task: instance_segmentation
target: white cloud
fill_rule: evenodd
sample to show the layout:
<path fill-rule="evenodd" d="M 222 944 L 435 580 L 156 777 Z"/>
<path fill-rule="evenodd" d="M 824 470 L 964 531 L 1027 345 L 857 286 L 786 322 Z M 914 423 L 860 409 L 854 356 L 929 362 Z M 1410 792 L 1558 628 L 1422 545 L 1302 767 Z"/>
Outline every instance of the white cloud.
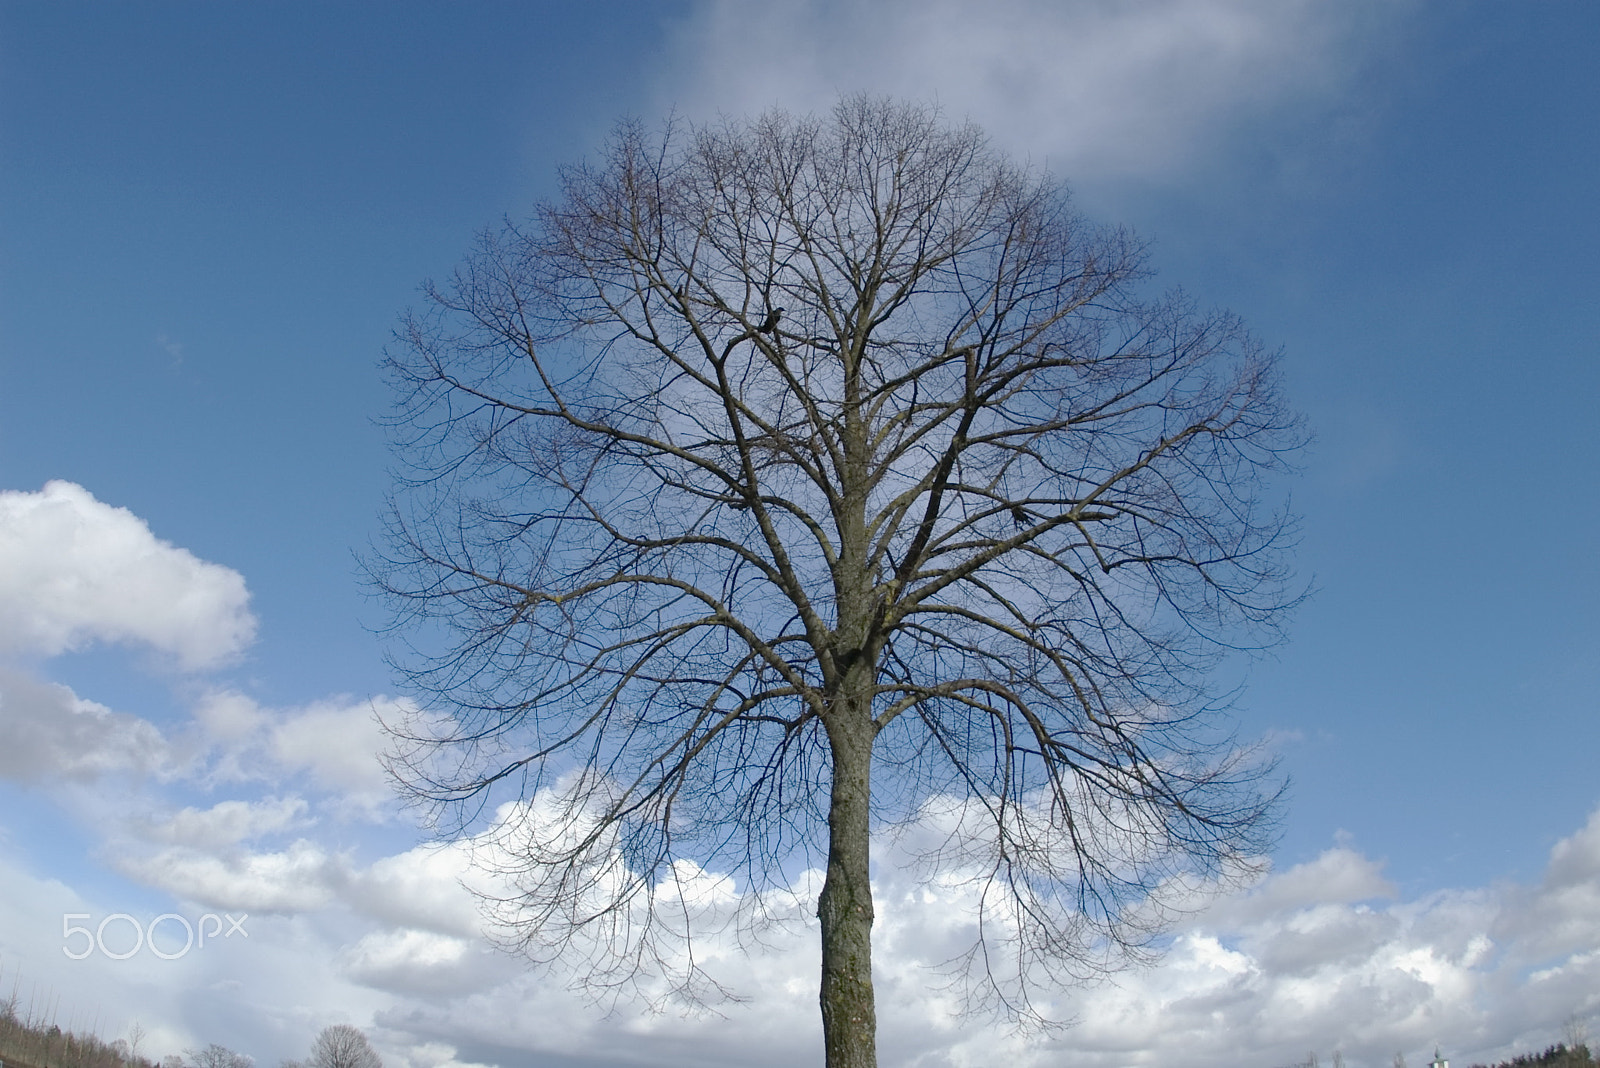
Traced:
<path fill-rule="evenodd" d="M 232 691 L 215 691 L 205 695 L 195 707 L 193 717 L 209 741 L 225 747 L 236 747 L 245 743 L 255 734 L 269 725 L 271 720 L 270 713 L 248 696 Z"/>
<path fill-rule="evenodd" d="M 465 884 L 471 872 L 471 843 L 458 842 L 440 845 L 422 845 L 400 854 L 378 860 L 353 880 L 348 892 L 350 904 L 362 912 L 399 927 L 418 929 L 456 937 L 474 937 L 480 932 L 478 903 Z"/>
<path fill-rule="evenodd" d="M 89 782 L 115 772 L 167 781 L 179 778 L 211 787 L 226 783 L 264 783 L 270 791 L 292 780 L 320 795 L 319 810 L 378 823 L 393 816 L 397 806 L 379 758 L 385 739 L 375 717 L 375 709 L 398 718 L 405 710 L 404 703 L 388 698 L 326 700 L 291 709 L 272 709 L 234 691 L 205 693 L 193 708 L 193 729 L 163 730 L 149 720 L 117 711 L 77 695 L 70 688 L 0 665 L 0 777 L 28 783 Z M 170 842 L 235 841 L 280 829 L 292 810 L 303 810 L 305 801 L 272 797 L 260 802 L 224 801 L 211 810 L 183 809 L 165 826 L 147 821 L 143 836 Z M 122 812 L 125 802 L 111 801 Z"/>
<path fill-rule="evenodd" d="M 213 849 L 231 846 L 256 838 L 304 826 L 307 822 L 307 803 L 299 797 L 266 798 L 260 801 L 227 800 L 206 809 L 186 807 L 164 818 L 151 821 L 143 832 L 151 840 L 194 849 Z"/>
<path fill-rule="evenodd" d="M 252 642 L 256 625 L 242 575 L 155 537 L 145 522 L 127 510 L 104 504 L 73 482 L 51 481 L 38 492 L 0 491 L 0 652 L 53 656 L 97 641 L 143 645 L 172 658 L 183 670 L 199 670 L 228 661 Z"/>
<path fill-rule="evenodd" d="M 342 954 L 345 972 L 353 980 L 378 989 L 421 997 L 458 996 L 505 982 L 515 970 L 511 962 L 479 939 L 466 939 L 411 929 L 373 931 Z"/>
<path fill-rule="evenodd" d="M 902 98 L 937 101 L 952 119 L 970 118 L 984 126 L 1008 151 L 1029 154 L 1075 182 L 1161 176 L 1205 153 L 1244 120 L 1294 105 L 1328 102 L 1346 91 L 1374 42 L 1390 35 L 1411 4 L 1384 0 L 1354 0 L 1335 4 L 1305 0 L 996 0 L 888 0 L 867 4 L 838 0 L 779 0 L 761 5 L 709 0 L 695 7 L 674 36 L 673 61 L 662 82 L 662 103 L 701 118 L 720 111 L 738 115 L 776 105 L 795 111 L 825 111 L 839 94 L 863 90 Z"/>
<path fill-rule="evenodd" d="M 410 1047 L 398 1062 L 394 1064 L 394 1068 L 490 1068 L 488 1066 L 472 1062 L 463 1062 L 457 1059 L 458 1051 L 455 1047 L 442 1043 L 426 1043 Z M 390 1059 L 386 1059 L 385 1064 L 393 1063 Z"/>
<path fill-rule="evenodd" d="M 180 900 L 198 903 L 210 908 L 262 912 L 304 912 L 324 909 L 336 900 L 339 889 L 349 880 L 349 859 L 302 838 L 281 851 L 256 853 L 234 850 L 216 853 L 185 846 L 171 847 L 146 856 L 122 856 L 116 864 L 124 874 L 147 885 L 165 890 Z"/>
<path fill-rule="evenodd" d="M 1315 859 L 1278 874 L 1247 892 L 1221 899 L 1211 904 L 1208 914 L 1213 923 L 1237 925 L 1252 922 L 1258 918 L 1316 905 L 1335 903 L 1346 904 L 1394 896 L 1395 889 L 1382 874 L 1382 865 L 1345 846 L 1338 846 L 1325 852 Z"/>
<path fill-rule="evenodd" d="M 1523 964 L 1542 967 L 1575 945 L 1600 947 L 1600 810 L 1596 810 L 1583 828 L 1558 842 L 1552 849 L 1550 863 L 1538 887 L 1517 891 L 1517 907 L 1503 915 L 1492 934 L 1498 939 L 1517 944 Z"/>
<path fill-rule="evenodd" d="M 382 697 L 369 700 L 334 700 L 319 702 L 287 713 L 270 728 L 269 748 L 273 758 L 286 768 L 307 771 L 321 787 L 338 793 L 372 813 L 392 801 L 392 791 L 379 758 L 386 742 L 377 718 L 380 712 L 393 718 L 401 703 Z"/>
<path fill-rule="evenodd" d="M 323 795 L 318 809 L 377 823 L 392 817 L 397 809 L 395 796 L 379 757 L 387 742 L 378 718 L 399 720 L 411 711 L 408 702 L 382 696 L 366 699 L 335 697 L 291 708 L 269 708 L 236 691 L 218 690 L 202 696 L 194 710 L 194 721 L 210 750 L 206 778 L 212 783 L 282 782 L 293 779 Z"/>
<path fill-rule="evenodd" d="M 38 680 L 21 672 L 0 668 L 0 777 L 28 783 L 87 782 L 107 774 L 122 772 L 143 775 L 167 772 L 173 768 L 175 753 L 156 727 L 143 719 L 120 713 L 78 696 L 66 686 Z"/>

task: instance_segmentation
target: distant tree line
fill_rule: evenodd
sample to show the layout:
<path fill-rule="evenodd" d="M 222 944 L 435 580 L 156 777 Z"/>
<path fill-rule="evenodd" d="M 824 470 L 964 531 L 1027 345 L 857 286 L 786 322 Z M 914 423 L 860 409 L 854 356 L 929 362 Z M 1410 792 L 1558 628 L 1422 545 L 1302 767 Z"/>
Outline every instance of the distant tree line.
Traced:
<path fill-rule="evenodd" d="M 1564 1043 L 1558 1043 L 1537 1054 L 1523 1054 L 1506 1061 L 1499 1062 L 1491 1066 L 1473 1065 L 1472 1068 L 1594 1068 L 1596 1063 L 1592 1058 L 1587 1043 L 1579 1042 L 1570 1047 Z"/>
<path fill-rule="evenodd" d="M 30 1019 L 19 1014 L 16 994 L 0 1001 L 0 1062 L 7 1068 L 254 1068 L 254 1058 L 215 1043 L 156 1061 L 137 1052 L 145 1031 L 136 1023 L 127 1038 L 108 1042 L 94 1035 L 65 1031 L 52 1021 Z M 323 1028 L 305 1061 L 285 1061 L 279 1068 L 383 1068 L 381 1061 L 361 1030 L 346 1023 Z"/>
<path fill-rule="evenodd" d="M 145 1031 L 136 1023 L 128 1038 L 107 1042 L 92 1034 L 82 1035 L 62 1030 L 56 1023 L 24 1019 L 19 1013 L 16 994 L 0 1002 L 0 1062 L 6 1068 L 254 1068 L 254 1059 L 214 1042 L 201 1049 L 164 1057 L 159 1063 L 137 1053 Z M 382 1062 L 361 1030 L 346 1023 L 327 1027 L 320 1032 L 306 1061 L 284 1061 L 278 1068 L 383 1068 Z M 1557 1043 L 1536 1054 L 1524 1054 L 1490 1065 L 1474 1064 L 1470 1068 L 1600 1068 L 1592 1056 L 1586 1040 Z M 1296 1064 L 1293 1068 L 1320 1068 L 1316 1053 L 1309 1054 L 1307 1061 Z M 1332 1068 L 1343 1068 L 1343 1055 L 1333 1054 Z M 1405 1058 L 1396 1054 L 1395 1068 L 1404 1068 Z"/>
<path fill-rule="evenodd" d="M 1554 1044 L 1540 1053 L 1517 1055 L 1510 1060 L 1498 1062 L 1492 1065 L 1473 1064 L 1470 1068 L 1600 1068 L 1592 1058 L 1581 1025 L 1569 1020 L 1566 1029 L 1572 1037 L 1566 1042 Z M 1317 1053 L 1311 1052 L 1304 1061 L 1298 1061 L 1287 1068 L 1322 1068 Z M 1331 1068 L 1344 1068 L 1345 1063 L 1341 1051 L 1332 1055 Z M 1392 1068 L 1408 1068 L 1403 1054 L 1395 1053 Z"/>

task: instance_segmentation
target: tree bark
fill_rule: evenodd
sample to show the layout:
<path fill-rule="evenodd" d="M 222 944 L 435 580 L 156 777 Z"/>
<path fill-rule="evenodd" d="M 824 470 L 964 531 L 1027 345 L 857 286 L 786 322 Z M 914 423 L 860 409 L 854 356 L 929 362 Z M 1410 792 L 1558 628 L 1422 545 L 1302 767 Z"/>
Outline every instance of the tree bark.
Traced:
<path fill-rule="evenodd" d="M 871 957 L 871 932 L 874 910 L 869 877 L 870 847 L 870 781 L 873 733 L 870 704 L 846 699 L 827 727 L 832 755 L 829 852 L 826 876 L 817 907 L 821 924 L 822 958 L 820 1000 L 824 1034 L 826 1068 L 877 1068 L 875 1041 L 876 1020 Z"/>

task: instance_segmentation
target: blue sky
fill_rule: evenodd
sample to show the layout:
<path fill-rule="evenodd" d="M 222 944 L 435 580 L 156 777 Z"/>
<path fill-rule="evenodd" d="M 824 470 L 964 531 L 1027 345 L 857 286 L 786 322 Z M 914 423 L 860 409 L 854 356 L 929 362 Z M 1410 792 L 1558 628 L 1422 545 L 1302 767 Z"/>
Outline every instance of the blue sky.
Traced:
<path fill-rule="evenodd" d="M 1236 715 L 1243 736 L 1270 738 L 1292 782 L 1272 874 L 1252 890 L 1213 902 L 1179 929 L 1166 963 L 1061 1001 L 1082 1023 L 1059 1038 L 1017 1037 L 980 1019 L 956 1026 L 915 960 L 915 932 L 947 920 L 958 901 L 905 905 L 882 932 L 885 1065 L 1018 1065 L 1284 1064 L 1314 1049 L 1354 1066 L 1426 1061 L 1437 1043 L 1459 1064 L 1556 1040 L 1564 1019 L 1600 1015 L 1600 777 L 1597 444 L 1600 440 L 1599 6 L 1584 0 L 1533 3 L 1213 0 L 776 3 L 541 4 L 3 3 L 0 30 L 0 977 L 114 1038 L 137 1019 L 157 1055 L 218 1041 L 275 1065 L 333 1021 L 366 1027 L 392 1068 L 541 1064 L 813 1063 L 817 1039 L 809 931 L 750 959 L 726 949 L 728 978 L 752 997 L 716 1018 L 589 1010 L 549 978 L 487 954 L 467 895 L 464 842 L 429 853 L 378 777 L 371 712 L 400 700 L 370 628 L 384 618 L 358 585 L 353 557 L 375 533 L 387 481 L 380 351 L 423 278 L 448 274 L 480 228 L 525 211 L 622 116 L 817 109 L 856 88 L 933 101 L 1069 183 L 1086 213 L 1147 237 L 1161 281 L 1238 312 L 1283 356 L 1289 392 L 1318 434 L 1291 489 L 1304 521 L 1299 567 L 1317 589 L 1274 658 L 1251 666 Z M 249 912 L 251 932 L 176 959 L 64 958 L 61 914 L 154 916 Z M 885 901 L 911 888 L 884 864 Z"/>

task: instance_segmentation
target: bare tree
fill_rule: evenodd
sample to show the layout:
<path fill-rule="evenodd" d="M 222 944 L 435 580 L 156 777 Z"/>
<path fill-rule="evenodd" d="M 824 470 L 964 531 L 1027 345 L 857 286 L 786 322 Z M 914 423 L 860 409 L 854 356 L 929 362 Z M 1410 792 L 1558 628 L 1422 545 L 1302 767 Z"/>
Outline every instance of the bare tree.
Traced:
<path fill-rule="evenodd" d="M 1562 1043 L 1568 1052 L 1569 1059 L 1573 1064 L 1586 1065 L 1590 1063 L 1589 1039 L 1587 1021 L 1576 1012 L 1567 1017 L 1562 1026 Z"/>
<path fill-rule="evenodd" d="M 307 1068 L 382 1068 L 382 1062 L 361 1030 L 347 1023 L 325 1027 L 318 1035 L 307 1063 Z"/>
<path fill-rule="evenodd" d="M 512 942 L 538 960 L 592 949 L 587 981 L 605 989 L 672 965 L 679 994 L 708 993 L 690 943 L 697 907 L 685 882 L 698 865 L 731 872 L 755 911 L 811 860 L 825 868 L 816 905 L 822 936 L 821 1009 L 829 1068 L 876 1064 L 868 849 L 874 828 L 938 816 L 949 837 L 924 857 L 930 868 L 974 879 L 980 937 L 958 966 L 975 994 L 1025 1017 L 1032 987 L 1092 974 L 1146 945 L 1165 919 L 1151 892 L 1174 881 L 1224 878 L 1261 850 L 1273 791 L 1259 760 L 1221 734 L 1205 675 L 1219 654 L 1273 640 L 1282 607 L 1283 517 L 1263 505 L 1269 474 L 1299 434 L 1274 392 L 1273 361 L 1231 315 L 1199 312 L 1180 294 L 1144 299 L 1144 252 L 1126 233 L 1086 225 L 1056 186 L 997 157 L 974 127 L 947 128 L 928 110 L 855 97 L 822 121 L 780 114 L 696 129 L 620 127 L 601 163 L 566 171 L 562 199 L 491 236 L 401 329 L 389 361 L 405 396 L 395 423 L 404 472 L 378 577 L 413 640 L 396 655 L 425 711 L 393 729 L 392 771 L 410 793 L 466 827 L 510 797 L 498 821 L 512 887 L 498 904 Z"/>
<path fill-rule="evenodd" d="M 253 1058 L 239 1053 L 219 1044 L 213 1043 L 199 1050 L 190 1049 L 185 1051 L 185 1057 L 182 1062 L 186 1068 L 252 1068 Z"/>

